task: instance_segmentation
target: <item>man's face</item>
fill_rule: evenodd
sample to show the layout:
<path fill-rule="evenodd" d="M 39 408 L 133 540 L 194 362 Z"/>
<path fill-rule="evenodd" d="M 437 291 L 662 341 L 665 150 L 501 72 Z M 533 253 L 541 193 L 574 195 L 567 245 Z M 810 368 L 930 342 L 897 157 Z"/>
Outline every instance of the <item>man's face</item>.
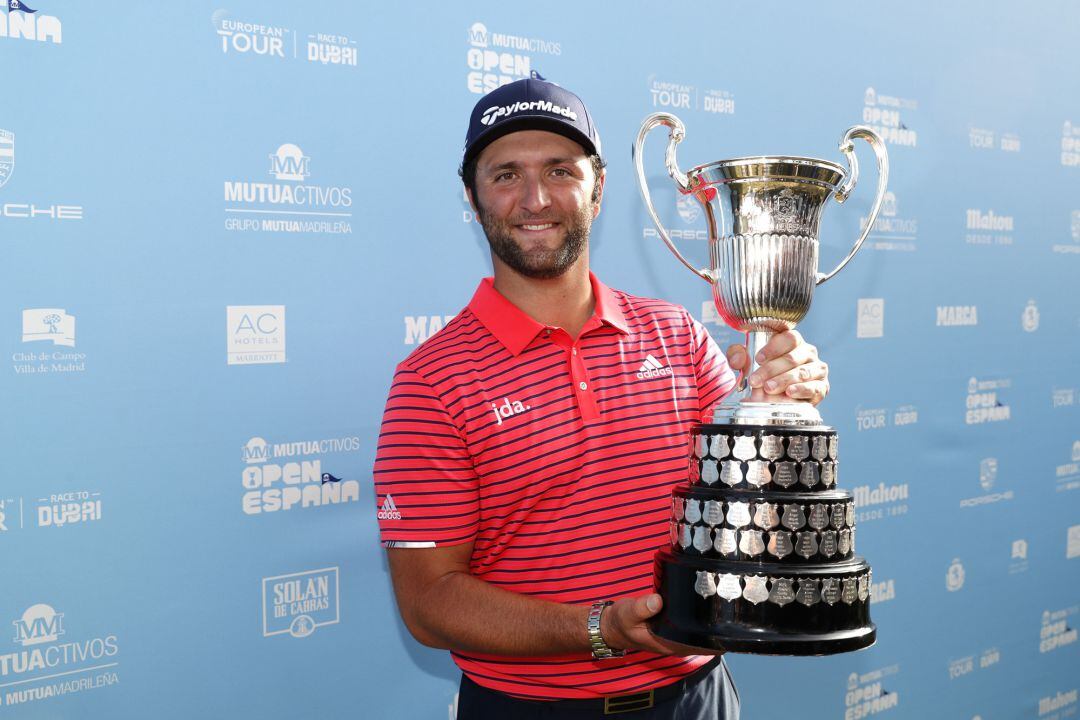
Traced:
<path fill-rule="evenodd" d="M 513 132 L 500 138 L 483 150 L 478 159 L 476 177 L 476 197 L 472 198 L 480 221 L 495 256 L 514 271 L 531 278 L 546 279 L 562 276 L 580 257 L 586 246 L 592 221 L 599 212 L 603 178 L 596 178 L 589 160 L 580 144 L 558 134 L 536 130 Z M 593 201 L 594 187 L 598 193 Z"/>

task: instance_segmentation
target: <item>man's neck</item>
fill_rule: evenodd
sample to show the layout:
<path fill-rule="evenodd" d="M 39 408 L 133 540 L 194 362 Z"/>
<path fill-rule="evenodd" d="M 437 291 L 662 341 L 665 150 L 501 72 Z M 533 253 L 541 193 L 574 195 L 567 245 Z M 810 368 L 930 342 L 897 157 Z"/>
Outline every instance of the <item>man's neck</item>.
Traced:
<path fill-rule="evenodd" d="M 511 303 L 535 320 L 543 324 L 564 329 L 571 337 L 576 338 L 594 310 L 595 300 L 589 276 L 587 254 L 583 253 L 576 263 L 563 275 L 550 279 L 535 279 L 520 275 L 494 258 L 494 288 Z"/>

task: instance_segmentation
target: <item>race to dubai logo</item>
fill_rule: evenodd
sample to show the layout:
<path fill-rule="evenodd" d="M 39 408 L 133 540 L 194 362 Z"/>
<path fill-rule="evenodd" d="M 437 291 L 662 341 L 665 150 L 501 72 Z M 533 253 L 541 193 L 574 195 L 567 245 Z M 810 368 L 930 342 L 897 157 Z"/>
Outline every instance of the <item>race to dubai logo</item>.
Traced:
<path fill-rule="evenodd" d="M 647 77 L 647 87 L 650 94 L 651 105 L 655 108 L 693 110 L 703 110 L 707 112 L 721 114 L 735 114 L 735 99 L 731 91 L 718 89 L 708 89 L 701 91 L 693 85 L 661 79 L 652 74 Z"/>
<path fill-rule="evenodd" d="M 42 42 L 48 41 L 54 44 L 62 44 L 62 23 L 57 17 L 43 13 L 38 14 L 38 9 L 32 9 L 22 0 L 6 0 L 7 14 L 0 14 L 0 38 L 21 39 Z"/>
<path fill-rule="evenodd" d="M 323 65 L 358 66 L 358 49 L 356 40 L 342 34 L 317 32 L 305 34 L 302 47 L 298 31 L 286 27 L 231 18 L 228 10 L 218 9 L 211 16 L 212 22 L 221 40 L 221 52 L 226 55 L 250 55 L 282 60 L 302 60 Z"/>

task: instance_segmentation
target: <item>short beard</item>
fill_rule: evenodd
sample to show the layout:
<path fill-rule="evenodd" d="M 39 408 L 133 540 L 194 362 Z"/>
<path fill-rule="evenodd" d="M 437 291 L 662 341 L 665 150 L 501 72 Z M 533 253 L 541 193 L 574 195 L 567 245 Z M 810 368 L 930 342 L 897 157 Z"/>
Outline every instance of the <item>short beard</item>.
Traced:
<path fill-rule="evenodd" d="M 493 253 L 504 263 L 520 275 L 535 279 L 552 279 L 562 276 L 580 257 L 587 245 L 592 221 L 593 203 L 588 203 L 569 219 L 563 242 L 553 250 L 526 252 L 512 237 L 512 227 L 510 223 L 492 218 L 477 202 L 477 215 Z"/>

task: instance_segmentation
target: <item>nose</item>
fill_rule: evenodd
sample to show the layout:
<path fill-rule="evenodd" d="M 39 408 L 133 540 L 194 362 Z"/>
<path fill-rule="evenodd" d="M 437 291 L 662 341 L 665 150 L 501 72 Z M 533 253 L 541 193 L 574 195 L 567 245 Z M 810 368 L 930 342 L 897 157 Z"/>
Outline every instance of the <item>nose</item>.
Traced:
<path fill-rule="evenodd" d="M 538 214 L 542 212 L 551 205 L 551 199 L 548 191 L 542 178 L 533 176 L 525 178 L 523 185 L 523 195 L 521 201 L 521 207 L 530 213 L 534 214 Z"/>

